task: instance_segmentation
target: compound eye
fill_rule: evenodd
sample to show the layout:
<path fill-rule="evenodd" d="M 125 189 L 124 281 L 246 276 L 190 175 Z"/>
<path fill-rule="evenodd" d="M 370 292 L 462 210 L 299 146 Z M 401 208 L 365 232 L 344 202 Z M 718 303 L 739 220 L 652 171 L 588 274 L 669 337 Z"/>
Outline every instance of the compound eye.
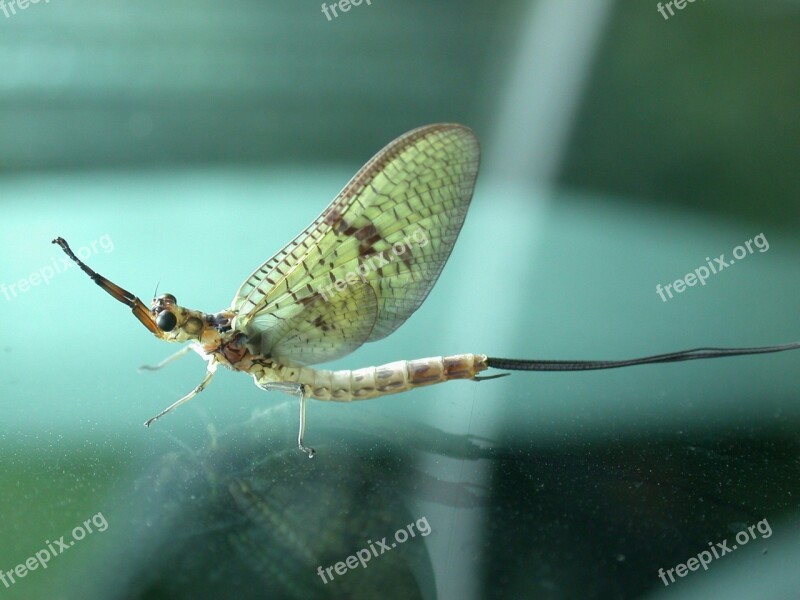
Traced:
<path fill-rule="evenodd" d="M 177 324 L 177 319 L 175 315 L 169 311 L 165 310 L 160 313 L 156 319 L 156 323 L 160 330 L 167 332 L 172 331 Z"/>
<path fill-rule="evenodd" d="M 162 304 L 167 305 L 175 305 L 177 302 L 175 296 L 171 294 L 168 293 L 163 295 L 158 299 L 160 300 Z"/>

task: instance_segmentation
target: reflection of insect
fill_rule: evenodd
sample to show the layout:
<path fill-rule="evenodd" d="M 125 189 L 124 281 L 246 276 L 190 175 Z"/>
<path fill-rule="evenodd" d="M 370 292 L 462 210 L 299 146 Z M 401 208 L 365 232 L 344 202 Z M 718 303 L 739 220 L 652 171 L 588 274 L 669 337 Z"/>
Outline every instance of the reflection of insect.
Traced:
<path fill-rule="evenodd" d="M 62 237 L 54 240 L 100 287 L 131 308 L 135 316 L 156 336 L 167 341 L 193 343 L 151 369 L 157 369 L 192 349 L 209 362 L 204 380 L 191 392 L 145 423 L 149 424 L 196 395 L 208 384 L 219 364 L 252 374 L 258 387 L 296 395 L 300 401 L 299 448 L 311 457 L 314 450 L 303 445 L 306 398 L 340 401 L 368 399 L 454 379 L 488 379 L 505 375 L 479 378 L 476 374 L 491 367 L 512 370 L 593 370 L 651 363 L 779 351 L 800 348 L 800 344 L 744 349 L 699 349 L 624 361 L 535 361 L 491 358 L 478 353 L 397 362 L 355 370 L 334 371 L 313 369 L 307 366 L 340 358 L 367 342 L 383 339 L 397 328 L 422 304 L 443 268 L 466 216 L 478 171 L 479 145 L 470 129 L 454 124 L 434 124 L 405 133 L 374 156 L 311 225 L 248 277 L 236 293 L 231 307 L 212 315 L 179 306 L 171 293 L 154 299 L 149 310 L 139 299 L 93 271 L 76 257 Z"/>

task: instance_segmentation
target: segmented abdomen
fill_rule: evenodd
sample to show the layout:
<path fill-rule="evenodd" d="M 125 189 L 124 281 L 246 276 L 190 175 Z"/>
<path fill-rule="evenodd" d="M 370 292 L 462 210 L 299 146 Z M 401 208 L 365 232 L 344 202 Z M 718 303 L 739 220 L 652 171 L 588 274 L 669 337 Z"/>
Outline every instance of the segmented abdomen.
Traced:
<path fill-rule="evenodd" d="M 398 361 L 379 366 L 368 367 L 355 370 L 319 370 L 307 367 L 289 367 L 275 366 L 275 370 L 280 373 L 282 381 L 298 382 L 305 385 L 308 395 L 319 400 L 340 401 L 344 402 L 374 398 L 380 396 L 402 392 L 414 388 L 456 379 L 472 379 L 478 373 L 488 368 L 486 355 L 474 354 L 462 354 L 450 356 L 425 358 L 407 361 Z"/>

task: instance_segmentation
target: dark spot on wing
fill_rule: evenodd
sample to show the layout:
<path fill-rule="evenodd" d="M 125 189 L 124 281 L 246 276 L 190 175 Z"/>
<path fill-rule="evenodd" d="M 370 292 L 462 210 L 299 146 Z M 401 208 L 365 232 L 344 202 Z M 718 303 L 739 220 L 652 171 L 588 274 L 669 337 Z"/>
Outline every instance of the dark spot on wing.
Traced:
<path fill-rule="evenodd" d="M 325 215 L 324 222 L 328 225 L 333 227 L 342 219 L 342 215 L 336 208 L 332 207 L 329 212 Z"/>
<path fill-rule="evenodd" d="M 318 315 L 312 323 L 314 326 L 320 329 L 325 332 L 332 330 L 332 326 L 323 319 L 322 315 Z"/>
<path fill-rule="evenodd" d="M 375 252 L 374 244 L 381 239 L 382 239 L 373 223 L 370 223 L 354 232 L 355 238 L 359 240 L 359 255 L 364 256 Z"/>

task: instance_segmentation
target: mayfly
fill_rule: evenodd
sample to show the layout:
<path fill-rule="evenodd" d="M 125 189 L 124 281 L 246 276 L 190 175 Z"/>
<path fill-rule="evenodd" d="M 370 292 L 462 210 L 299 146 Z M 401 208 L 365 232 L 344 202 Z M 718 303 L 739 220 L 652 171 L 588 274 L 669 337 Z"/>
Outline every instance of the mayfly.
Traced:
<path fill-rule="evenodd" d="M 309 366 L 341 358 L 365 343 L 380 340 L 394 331 L 424 302 L 447 260 L 467 214 L 478 171 L 480 153 L 477 139 L 469 128 L 455 124 L 434 124 L 412 130 L 390 143 L 365 164 L 314 222 L 242 282 L 229 308 L 210 314 L 180 306 L 172 293 L 155 297 L 149 308 L 137 297 L 93 271 L 77 257 L 62 238 L 53 239 L 102 289 L 129 307 L 140 322 L 160 340 L 192 343 L 150 369 L 158 369 L 194 349 L 207 363 L 206 375 L 198 386 L 144 424 L 148 425 L 198 395 L 210 382 L 219 364 L 251 374 L 258 388 L 295 395 L 300 405 L 298 448 L 312 458 L 314 450 L 304 444 L 306 399 L 346 402 L 373 398 L 455 379 L 485 380 L 509 374 L 478 377 L 486 369 L 542 371 L 578 371 L 782 351 L 800 348 L 800 343 L 754 348 L 702 348 L 627 360 L 604 361 L 530 360 L 492 358 L 482 354 L 466 354 L 402 361 L 354 370 L 319 370 Z"/>

